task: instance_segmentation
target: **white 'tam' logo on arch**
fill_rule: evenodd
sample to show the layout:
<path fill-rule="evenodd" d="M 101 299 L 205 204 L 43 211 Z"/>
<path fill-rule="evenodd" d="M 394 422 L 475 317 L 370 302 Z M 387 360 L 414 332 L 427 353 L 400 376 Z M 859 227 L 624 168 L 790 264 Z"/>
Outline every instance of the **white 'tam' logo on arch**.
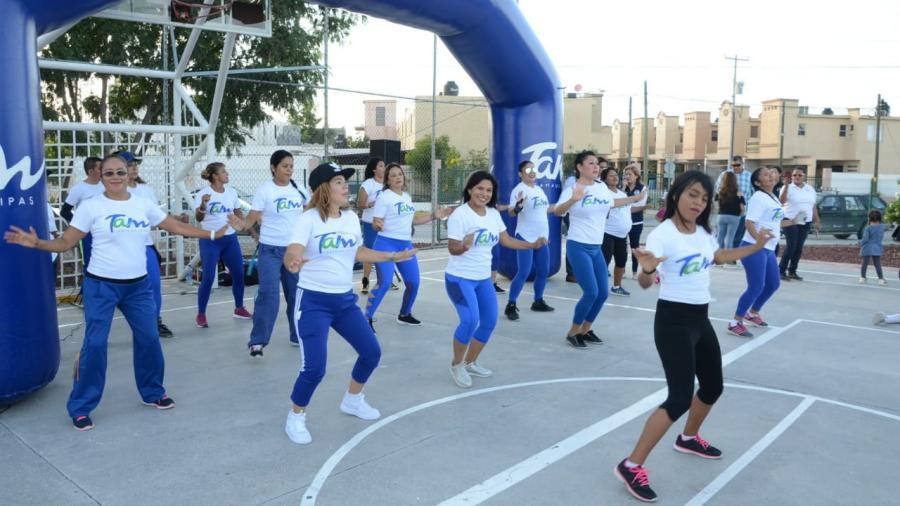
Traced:
<path fill-rule="evenodd" d="M 557 149 L 557 144 L 554 142 L 543 142 L 534 144 L 522 150 L 522 155 L 530 155 L 529 161 L 534 165 L 537 171 L 537 178 L 541 179 L 558 180 L 562 171 L 562 157 L 558 154 L 555 161 L 551 155 L 545 153 L 549 151 L 553 151 Z"/>
<path fill-rule="evenodd" d="M 33 174 L 30 173 L 31 161 L 30 157 L 26 156 L 12 167 L 8 166 L 3 148 L 0 145 L 0 190 L 5 190 L 9 182 L 17 173 L 21 173 L 20 186 L 20 190 L 27 190 L 34 186 L 42 178 L 44 170 L 44 165 L 42 164 L 39 170 Z"/>

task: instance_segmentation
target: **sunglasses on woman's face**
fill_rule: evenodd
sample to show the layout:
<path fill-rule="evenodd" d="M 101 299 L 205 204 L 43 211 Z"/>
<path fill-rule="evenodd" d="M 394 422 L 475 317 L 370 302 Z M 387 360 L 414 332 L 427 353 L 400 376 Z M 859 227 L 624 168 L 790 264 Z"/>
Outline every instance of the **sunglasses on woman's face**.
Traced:
<path fill-rule="evenodd" d="M 127 171 L 124 169 L 118 169 L 120 170 L 112 171 L 106 171 L 101 174 L 104 177 L 110 177 L 117 176 L 122 177 L 127 175 Z"/>

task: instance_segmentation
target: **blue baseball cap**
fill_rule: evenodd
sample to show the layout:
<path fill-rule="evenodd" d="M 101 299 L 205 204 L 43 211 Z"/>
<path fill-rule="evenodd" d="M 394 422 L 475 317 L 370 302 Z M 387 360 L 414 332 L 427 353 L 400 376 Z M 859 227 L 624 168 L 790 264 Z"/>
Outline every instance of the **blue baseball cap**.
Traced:
<path fill-rule="evenodd" d="M 126 164 L 137 163 L 141 163 L 141 159 L 135 157 L 135 155 L 129 151 L 119 151 L 114 154 L 126 160 Z"/>

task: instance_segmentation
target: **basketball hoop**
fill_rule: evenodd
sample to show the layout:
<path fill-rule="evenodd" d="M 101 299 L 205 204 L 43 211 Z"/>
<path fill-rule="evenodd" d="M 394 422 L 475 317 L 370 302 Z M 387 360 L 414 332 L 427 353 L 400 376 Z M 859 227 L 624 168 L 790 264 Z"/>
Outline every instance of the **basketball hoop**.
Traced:
<path fill-rule="evenodd" d="M 185 23 L 189 24 L 194 23 L 199 19 L 212 19 L 231 11 L 235 0 L 225 0 L 219 5 L 203 0 L 171 0 L 170 7 L 170 17 L 173 22 Z M 204 9 L 207 10 L 207 14 L 200 14 Z"/>

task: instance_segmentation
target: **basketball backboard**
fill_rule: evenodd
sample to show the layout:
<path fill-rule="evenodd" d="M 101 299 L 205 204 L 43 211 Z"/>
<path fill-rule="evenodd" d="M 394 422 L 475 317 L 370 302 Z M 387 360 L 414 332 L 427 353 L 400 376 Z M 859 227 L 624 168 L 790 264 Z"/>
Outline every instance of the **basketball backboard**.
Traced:
<path fill-rule="evenodd" d="M 193 28 L 199 26 L 206 30 L 218 31 L 267 37 L 271 36 L 271 0 L 125 0 L 95 15 L 104 18 L 159 24 L 184 28 Z M 205 8 L 210 9 L 204 13 Z"/>

